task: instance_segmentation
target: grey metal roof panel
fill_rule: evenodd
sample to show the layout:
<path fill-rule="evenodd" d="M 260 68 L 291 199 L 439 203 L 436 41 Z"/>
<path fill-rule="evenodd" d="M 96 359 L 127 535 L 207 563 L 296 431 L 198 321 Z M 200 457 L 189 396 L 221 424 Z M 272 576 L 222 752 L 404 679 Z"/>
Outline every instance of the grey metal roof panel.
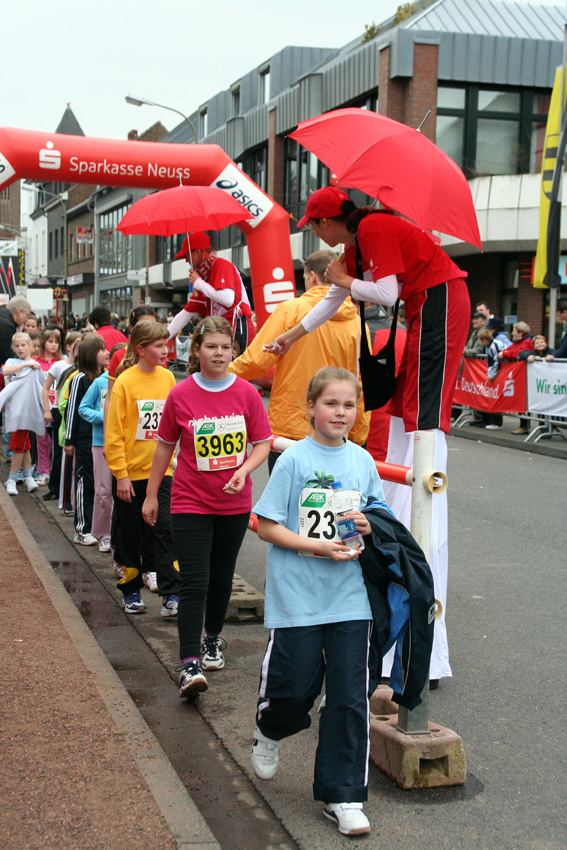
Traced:
<path fill-rule="evenodd" d="M 442 33 L 440 40 L 438 78 L 445 82 L 476 82 L 497 85 L 521 85 L 548 88 L 553 85 L 555 67 L 562 62 L 562 43 L 558 41 L 547 41 L 457 33 Z"/>
<path fill-rule="evenodd" d="M 296 85 L 282 94 L 278 99 L 278 104 L 276 114 L 276 134 L 280 135 L 291 131 L 298 122 L 299 106 L 299 86 Z"/>
<path fill-rule="evenodd" d="M 562 40 L 567 15 L 565 7 L 525 3 L 509 2 L 505 0 L 467 0 L 466 4 L 461 0 L 438 0 L 432 6 L 416 14 L 399 26 L 406 29 L 502 36 L 521 38 L 551 40 Z"/>

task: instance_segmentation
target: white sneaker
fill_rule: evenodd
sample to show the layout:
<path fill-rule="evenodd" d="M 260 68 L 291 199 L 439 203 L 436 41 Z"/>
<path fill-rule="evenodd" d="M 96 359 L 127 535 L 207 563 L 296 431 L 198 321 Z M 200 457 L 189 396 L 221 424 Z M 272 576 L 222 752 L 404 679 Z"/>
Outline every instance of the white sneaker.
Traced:
<path fill-rule="evenodd" d="M 362 811 L 363 807 L 363 803 L 351 802 L 349 803 L 326 803 L 323 811 L 324 815 L 337 824 L 340 833 L 344 835 L 356 835 L 365 834 L 370 832 L 370 825 L 368 820 Z"/>
<path fill-rule="evenodd" d="M 8 479 L 5 483 L 6 490 L 9 495 L 13 496 L 18 495 L 17 484 L 16 486 L 16 481 L 12 479 Z"/>
<path fill-rule="evenodd" d="M 124 574 L 123 567 L 119 563 L 114 560 L 113 565 L 113 569 L 115 576 L 119 579 L 124 579 Z"/>
<path fill-rule="evenodd" d="M 111 551 L 110 541 L 110 537 L 102 537 L 99 543 L 99 552 L 103 553 L 107 553 Z"/>
<path fill-rule="evenodd" d="M 178 594 L 168 594 L 163 599 L 161 610 L 161 617 L 166 618 L 170 618 L 177 617 L 178 610 L 179 596 Z"/>
<path fill-rule="evenodd" d="M 38 489 L 39 485 L 33 478 L 34 477 L 28 476 L 30 477 L 24 477 L 24 483 L 26 487 L 28 492 L 33 492 Z"/>
<path fill-rule="evenodd" d="M 143 572 L 143 578 L 144 584 L 148 590 L 153 593 L 157 593 L 158 591 L 157 574 L 154 572 Z"/>
<path fill-rule="evenodd" d="M 98 541 L 91 533 L 83 534 L 76 532 L 74 536 L 73 542 L 77 544 L 88 546 L 97 545 Z"/>
<path fill-rule="evenodd" d="M 193 697 L 207 690 L 208 686 L 207 680 L 203 674 L 199 664 L 195 662 L 190 662 L 175 669 L 180 673 L 179 680 L 179 693 L 180 697 Z"/>
<path fill-rule="evenodd" d="M 201 665 L 202 669 L 207 671 L 212 670 L 220 670 L 224 668 L 225 662 L 222 650 L 227 647 L 226 641 L 218 635 L 212 635 L 204 634 L 201 647 L 202 654 Z"/>
<path fill-rule="evenodd" d="M 265 737 L 257 727 L 254 732 L 254 740 L 251 757 L 253 769 L 258 777 L 267 780 L 272 778 L 276 772 L 279 760 L 279 750 L 281 742 Z"/>
<path fill-rule="evenodd" d="M 36 476 L 34 480 L 35 480 L 38 486 L 44 486 L 48 484 L 49 480 L 49 475 L 45 474 L 41 474 L 37 476 Z"/>
<path fill-rule="evenodd" d="M 488 424 L 490 425 L 486 425 L 485 428 L 487 430 L 498 430 L 502 429 L 503 426 L 494 424 Z"/>

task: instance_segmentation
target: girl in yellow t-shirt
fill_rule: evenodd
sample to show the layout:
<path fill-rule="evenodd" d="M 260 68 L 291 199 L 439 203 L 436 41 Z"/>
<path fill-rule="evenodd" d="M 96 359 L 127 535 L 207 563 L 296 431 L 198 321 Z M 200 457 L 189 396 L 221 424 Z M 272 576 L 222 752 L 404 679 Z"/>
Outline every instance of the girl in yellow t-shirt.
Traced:
<path fill-rule="evenodd" d="M 105 435 L 105 451 L 107 463 L 113 475 L 114 519 L 117 530 L 117 543 L 113 558 L 122 565 L 124 576 L 117 585 L 124 595 L 123 603 L 126 613 L 137 614 L 147 611 L 140 592 L 144 585 L 142 571 L 142 555 L 144 559 L 144 571 L 150 569 L 157 574 L 158 591 L 162 598 L 161 616 L 168 619 L 177 615 L 179 580 L 172 543 L 169 512 L 172 468 L 170 464 L 160 485 L 158 495 L 161 508 L 159 521 L 151 528 L 143 521 L 142 512 L 150 470 L 157 441 L 157 431 L 165 400 L 175 383 L 173 375 L 166 369 L 168 332 L 164 325 L 142 321 L 134 327 L 112 392 Z M 156 561 L 150 568 L 148 561 Z"/>

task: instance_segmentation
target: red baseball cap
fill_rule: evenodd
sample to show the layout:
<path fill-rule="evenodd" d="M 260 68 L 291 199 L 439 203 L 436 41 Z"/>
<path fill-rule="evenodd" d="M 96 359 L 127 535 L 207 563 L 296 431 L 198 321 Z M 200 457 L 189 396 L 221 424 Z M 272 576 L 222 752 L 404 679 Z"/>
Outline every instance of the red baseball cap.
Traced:
<path fill-rule="evenodd" d="M 202 249 L 207 250 L 211 250 L 211 246 L 210 237 L 202 232 L 196 232 L 189 234 L 191 250 L 198 250 Z M 175 256 L 176 259 L 183 258 L 187 256 L 189 252 L 189 244 L 187 236 L 183 243 L 182 248 Z"/>
<path fill-rule="evenodd" d="M 305 215 L 300 220 L 297 225 L 298 228 L 302 227 L 311 219 L 330 218 L 344 214 L 341 208 L 342 201 L 348 200 L 347 194 L 337 187 L 329 186 L 316 190 L 309 198 L 306 205 Z"/>

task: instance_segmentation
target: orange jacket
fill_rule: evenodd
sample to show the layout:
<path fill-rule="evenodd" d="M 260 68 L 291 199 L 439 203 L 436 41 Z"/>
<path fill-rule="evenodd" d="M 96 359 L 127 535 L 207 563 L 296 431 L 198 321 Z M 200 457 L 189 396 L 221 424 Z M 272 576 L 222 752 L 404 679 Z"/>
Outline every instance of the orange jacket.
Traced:
<path fill-rule="evenodd" d="M 358 343 L 360 320 L 356 309 L 349 296 L 333 317 L 314 332 L 306 335 L 295 343 L 287 354 L 280 356 L 263 351 L 263 345 L 271 342 L 279 335 L 295 326 L 327 294 L 328 286 L 315 286 L 299 297 L 280 304 L 259 331 L 244 353 L 229 365 L 228 369 L 244 379 L 253 380 L 265 374 L 274 366 L 275 370 L 268 411 L 268 416 L 274 435 L 296 440 L 302 439 L 312 431 L 307 414 L 306 393 L 309 382 L 317 371 L 327 365 L 344 368 L 356 375 L 358 364 Z M 348 438 L 361 446 L 366 440 L 371 416 L 365 412 L 361 395 L 355 422 Z"/>

